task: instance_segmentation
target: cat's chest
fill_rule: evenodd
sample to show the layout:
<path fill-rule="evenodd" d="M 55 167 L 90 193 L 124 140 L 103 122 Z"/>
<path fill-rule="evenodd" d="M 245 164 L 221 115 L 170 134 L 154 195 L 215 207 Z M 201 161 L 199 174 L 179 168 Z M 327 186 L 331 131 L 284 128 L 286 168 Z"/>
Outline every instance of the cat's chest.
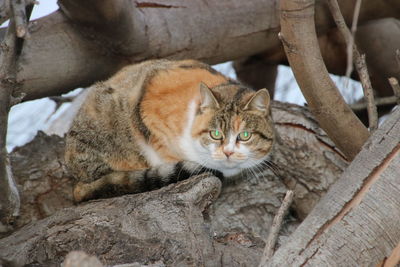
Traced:
<path fill-rule="evenodd" d="M 155 149 L 154 146 L 143 141 L 138 141 L 138 145 L 139 145 L 142 156 L 146 159 L 147 163 L 151 166 L 157 166 L 161 165 L 165 163 L 165 161 L 161 155 L 160 156 L 160 152 Z"/>

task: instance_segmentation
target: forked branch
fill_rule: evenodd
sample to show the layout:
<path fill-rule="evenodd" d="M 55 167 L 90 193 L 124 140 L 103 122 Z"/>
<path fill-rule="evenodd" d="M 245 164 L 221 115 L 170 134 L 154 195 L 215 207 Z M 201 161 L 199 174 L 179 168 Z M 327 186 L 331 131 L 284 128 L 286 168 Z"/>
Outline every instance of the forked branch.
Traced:
<path fill-rule="evenodd" d="M 314 14 L 314 0 L 303 1 L 285 0 L 281 0 L 281 39 L 284 46 L 287 57 L 292 68 L 297 81 L 312 113 L 314 114 L 320 125 L 349 160 L 352 160 L 357 154 L 369 136 L 369 132 L 348 106 L 337 88 L 329 76 L 321 55 L 315 31 Z"/>
<path fill-rule="evenodd" d="M 365 55 L 361 55 L 354 41 L 354 37 L 346 25 L 344 18 L 340 10 L 337 0 L 328 0 L 328 4 L 336 24 L 339 30 L 344 38 L 348 48 L 347 50 L 348 54 L 348 62 L 352 62 L 352 59 L 354 59 L 356 69 L 360 78 L 361 83 L 363 88 L 365 101 L 367 103 L 367 107 L 369 122 L 369 127 L 371 131 L 376 130 L 378 125 L 378 116 L 377 109 L 374 103 L 374 96 L 372 87 L 368 72 Z M 358 0 L 355 8 L 359 10 L 361 1 Z M 356 11 L 355 15 L 356 14 L 358 16 Z"/>

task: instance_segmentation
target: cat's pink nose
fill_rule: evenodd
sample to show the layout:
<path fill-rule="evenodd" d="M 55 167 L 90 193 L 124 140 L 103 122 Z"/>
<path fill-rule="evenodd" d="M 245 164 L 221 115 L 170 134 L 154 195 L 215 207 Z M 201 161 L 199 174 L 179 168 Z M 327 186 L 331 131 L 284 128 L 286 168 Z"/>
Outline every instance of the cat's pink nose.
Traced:
<path fill-rule="evenodd" d="M 223 151 L 225 155 L 229 158 L 229 157 L 233 154 L 235 153 L 233 151 L 225 150 Z"/>

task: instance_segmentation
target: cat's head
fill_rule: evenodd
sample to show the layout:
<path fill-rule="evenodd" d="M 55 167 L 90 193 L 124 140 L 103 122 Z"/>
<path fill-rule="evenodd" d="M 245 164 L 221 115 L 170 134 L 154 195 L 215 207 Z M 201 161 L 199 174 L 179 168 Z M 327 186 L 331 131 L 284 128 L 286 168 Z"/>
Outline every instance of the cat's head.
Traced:
<path fill-rule="evenodd" d="M 250 89 L 241 87 L 241 85 L 235 84 L 221 85 L 210 89 L 202 82 L 199 89 L 200 91 L 200 101 L 193 125 L 191 134 L 198 163 L 208 168 L 215 169 L 221 172 L 226 176 L 233 176 L 238 174 L 243 169 L 255 168 L 264 162 L 267 158 L 275 141 L 275 133 L 272 122 L 270 112 L 270 99 L 267 89 L 262 89 L 256 92 Z"/>

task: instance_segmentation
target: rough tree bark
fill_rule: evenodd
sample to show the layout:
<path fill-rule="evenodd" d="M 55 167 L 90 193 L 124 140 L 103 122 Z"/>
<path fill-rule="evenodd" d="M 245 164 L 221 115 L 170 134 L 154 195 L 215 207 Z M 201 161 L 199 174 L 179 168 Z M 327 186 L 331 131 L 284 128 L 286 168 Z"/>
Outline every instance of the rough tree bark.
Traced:
<path fill-rule="evenodd" d="M 393 253 L 399 253 L 395 249 L 400 242 L 400 205 L 400 108 L 397 108 L 367 142 L 360 153 L 346 170 L 341 177 L 330 189 L 291 237 L 289 242 L 279 249 L 271 260 L 268 266 L 376 266 Z"/>
<path fill-rule="evenodd" d="M 200 59 L 210 63 L 217 63 L 255 54 L 266 50 L 273 51 L 279 50 L 280 44 L 277 35 L 279 28 L 278 0 L 256 0 L 243 2 L 239 0 L 201 1 L 191 1 L 173 0 L 166 3 L 158 1 L 90 1 L 83 5 L 79 1 L 65 0 L 61 2 L 61 10 L 34 22 L 30 27 L 31 37 L 24 47 L 21 59 L 17 62 L 19 71 L 17 79 L 22 85 L 21 91 L 27 94 L 25 100 L 64 93 L 72 89 L 89 85 L 96 81 L 107 78 L 124 65 L 151 58 L 191 58 Z M 387 17 L 399 18 L 400 3 L 396 0 L 386 1 L 364 0 L 359 19 L 360 22 Z M 318 0 L 316 4 L 316 24 L 319 33 L 324 33 L 335 25 L 323 0 Z M 340 3 L 345 19 L 351 22 L 354 0 L 341 0 Z"/>
<path fill-rule="evenodd" d="M 206 263 L 210 260 L 216 265 L 235 266 L 234 259 L 252 266 L 257 265 L 262 252 L 263 243 L 258 237 L 265 238 L 273 218 L 288 187 L 295 190 L 295 203 L 280 238 L 280 242 L 298 226 L 299 217 L 303 218 L 345 168 L 347 163 L 306 109 L 293 105 L 274 103 L 273 114 L 281 140 L 272 160 L 276 163 L 275 174 L 268 169 L 254 176 L 228 182 L 222 186 L 221 194 L 201 216 L 202 208 L 195 201 L 189 203 L 176 201 L 182 195 L 189 196 L 197 187 L 205 195 L 197 197 L 202 202 L 208 193 L 221 186 L 214 178 L 208 176 L 207 188 L 202 188 L 206 184 L 199 178 L 156 191 L 106 200 L 98 200 L 76 206 L 72 202 L 72 183 L 63 167 L 63 138 L 55 136 L 49 137 L 41 134 L 33 141 L 25 146 L 17 149 L 10 155 L 22 197 L 21 216 L 17 222 L 20 229 L 8 237 L 0 239 L 0 258 L 15 261 L 22 264 L 37 262 L 41 264 L 60 263 L 70 250 L 81 249 L 98 256 L 103 263 L 112 264 L 137 261 L 142 263 L 160 260 L 172 265 L 181 261 L 186 263 L 193 261 Z M 183 256 L 176 256 L 179 251 Z"/>
<path fill-rule="evenodd" d="M 16 16 L 14 7 L 17 3 L 10 3 L 9 8 L 11 9 L 10 14 L 11 17 L 9 26 L 4 39 L 1 43 L 0 52 L 0 190 L 0 227 L 2 231 L 6 230 L 13 221 L 15 217 L 19 215 L 20 201 L 18 191 L 15 184 L 11 169 L 11 167 L 6 148 L 6 141 L 9 111 L 12 105 L 13 95 L 14 91 L 17 86 L 16 79 L 16 61 L 18 52 L 16 30 Z"/>
<path fill-rule="evenodd" d="M 38 153 L 33 157 L 26 156 L 23 150 L 33 153 L 35 145 L 45 150 L 46 138 L 39 139 L 25 147 L 15 151 L 12 159 L 19 172 L 17 176 L 26 206 L 18 224 L 22 226 L 36 218 L 50 217 L 35 222 L 0 240 L 0 257 L 22 264 L 28 263 L 49 264 L 60 263 L 70 249 L 84 249 L 99 256 L 107 264 L 137 261 L 145 263 L 161 260 L 168 264 L 210 264 L 234 266 L 239 261 L 254 265 L 261 253 L 262 244 L 253 234 L 264 237 L 287 186 L 296 190 L 296 197 L 291 218 L 304 218 L 347 164 L 342 155 L 312 120 L 298 115 L 297 107 L 290 108 L 280 122 L 279 103 L 273 110 L 282 141 L 274 156 L 278 168 L 274 170 L 279 178 L 267 170 L 246 179 L 234 181 L 224 186 L 220 197 L 210 206 L 221 186 L 215 177 L 205 175 L 153 192 L 85 203 L 71 208 L 70 181 L 63 170 L 62 153 L 62 140 L 51 138 L 51 143 L 60 147 L 53 153 Z M 189 57 L 201 59 L 213 63 L 245 56 L 278 47 L 277 30 L 276 1 L 218 1 L 184 2 L 176 0 L 170 2 L 116 1 L 91 1 L 81 5 L 76 1 L 66 0 L 62 2 L 62 12 L 57 12 L 32 24 L 32 37 L 23 50 L 23 57 L 18 62 L 18 81 L 21 85 L 20 93 L 27 93 L 27 99 L 56 94 L 107 77 L 124 65 L 149 58 L 158 57 L 180 58 Z M 330 234 L 342 221 L 342 215 L 347 212 L 346 208 L 336 206 L 332 213 L 322 213 L 338 219 L 328 223 L 310 241 L 304 250 L 311 262 L 317 256 L 324 257 L 332 251 L 327 246 L 319 248 L 314 240 L 330 241 Z M 359 21 L 391 16 L 399 18 L 400 3 L 395 0 L 385 1 L 365 0 Z M 328 17 L 323 0 L 317 2 L 317 30 L 326 33 L 334 24 Z M 345 18 L 351 18 L 353 1 L 340 1 Z M 386 256 L 393 247 L 389 240 L 389 245 L 373 255 Z M 349 191 L 336 192 L 351 197 L 356 190 L 350 184 Z M 284 228 L 288 233 L 297 225 L 298 221 L 294 220 Z M 398 166 L 398 152 L 389 164 Z M 63 196 L 62 203 L 55 205 L 55 196 Z M 379 183 L 373 180 L 365 183 L 372 188 Z M 358 207 L 358 203 L 349 200 L 349 207 Z M 115 24 L 124 26 L 114 32 Z M 54 213 L 58 207 L 70 207 Z M 32 195 L 24 194 L 34 189 Z"/>

